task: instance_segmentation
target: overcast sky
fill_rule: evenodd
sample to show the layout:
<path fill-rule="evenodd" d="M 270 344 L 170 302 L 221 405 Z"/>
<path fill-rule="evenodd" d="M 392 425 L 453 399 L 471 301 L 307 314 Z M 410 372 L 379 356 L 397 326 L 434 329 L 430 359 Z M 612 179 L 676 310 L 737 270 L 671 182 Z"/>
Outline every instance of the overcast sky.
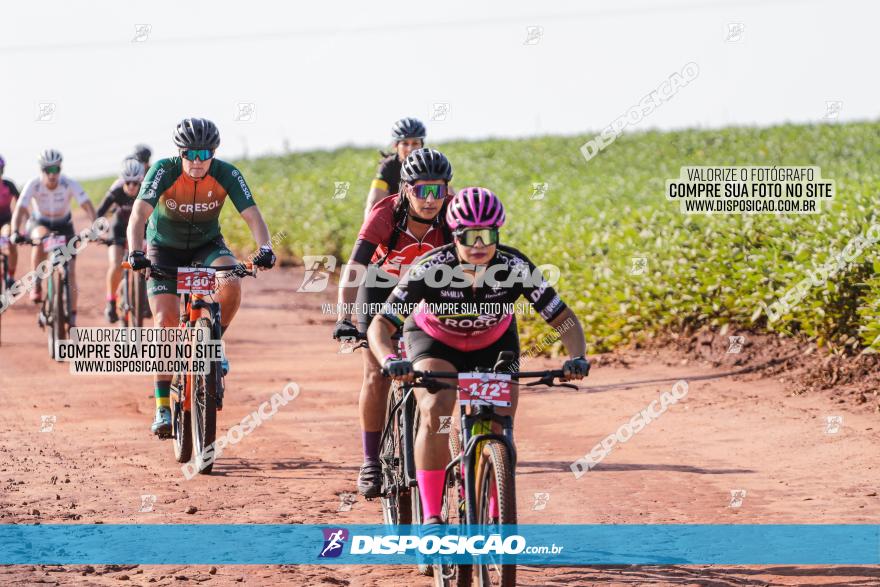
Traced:
<path fill-rule="evenodd" d="M 346 145 L 386 144 L 391 123 L 404 115 L 421 117 L 428 126 L 429 140 L 584 133 L 605 127 L 688 62 L 699 64 L 699 76 L 639 124 L 636 130 L 878 118 L 880 86 L 874 62 L 878 56 L 878 3 L 865 1 L 740 1 L 494 2 L 342 2 L 304 3 L 204 1 L 175 2 L 43 1 L 4 4 L 0 57 L 4 90 L 0 112 L 0 153 L 7 159 L 7 176 L 22 184 L 37 173 L 35 157 L 46 146 L 63 150 L 66 173 L 81 178 L 114 173 L 135 142 L 147 142 L 160 157 L 172 154 L 171 132 L 177 120 L 188 115 L 211 117 L 221 129 L 221 158 Z"/>

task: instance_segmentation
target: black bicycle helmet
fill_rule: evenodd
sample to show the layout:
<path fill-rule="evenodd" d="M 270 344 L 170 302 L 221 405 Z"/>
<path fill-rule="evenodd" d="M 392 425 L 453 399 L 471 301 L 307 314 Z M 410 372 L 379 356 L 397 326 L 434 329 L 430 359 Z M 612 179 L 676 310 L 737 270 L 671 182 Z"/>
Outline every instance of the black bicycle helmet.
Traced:
<path fill-rule="evenodd" d="M 131 158 L 138 160 L 140 163 L 145 164 L 151 159 L 152 153 L 150 149 L 147 145 L 143 144 L 137 144 L 134 148 Z"/>
<path fill-rule="evenodd" d="M 443 180 L 449 182 L 453 175 L 453 168 L 447 157 L 437 150 L 428 148 L 423 148 L 412 151 L 402 164 L 401 171 L 401 179 L 411 184 L 417 181 Z"/>
<path fill-rule="evenodd" d="M 214 123 L 206 119 L 198 118 L 184 118 L 177 126 L 174 132 L 173 138 L 176 146 L 181 149 L 216 149 L 220 143 L 219 131 Z"/>
<path fill-rule="evenodd" d="M 424 125 L 419 119 L 407 117 L 399 120 L 392 126 L 391 136 L 394 141 L 399 141 L 404 139 L 413 138 L 425 140 L 426 134 L 426 130 Z"/>

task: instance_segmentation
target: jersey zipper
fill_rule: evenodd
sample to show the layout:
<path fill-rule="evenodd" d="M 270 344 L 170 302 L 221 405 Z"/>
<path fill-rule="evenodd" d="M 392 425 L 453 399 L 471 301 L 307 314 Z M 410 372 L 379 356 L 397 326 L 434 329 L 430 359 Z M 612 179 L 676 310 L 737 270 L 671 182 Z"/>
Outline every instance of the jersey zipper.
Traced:
<path fill-rule="evenodd" d="M 193 193 L 192 209 L 191 218 L 189 224 L 187 238 L 187 250 L 189 250 L 189 246 L 191 241 L 191 235 L 192 229 L 194 222 L 195 206 L 197 190 L 197 184 L 194 180 L 193 183 L 194 186 Z"/>

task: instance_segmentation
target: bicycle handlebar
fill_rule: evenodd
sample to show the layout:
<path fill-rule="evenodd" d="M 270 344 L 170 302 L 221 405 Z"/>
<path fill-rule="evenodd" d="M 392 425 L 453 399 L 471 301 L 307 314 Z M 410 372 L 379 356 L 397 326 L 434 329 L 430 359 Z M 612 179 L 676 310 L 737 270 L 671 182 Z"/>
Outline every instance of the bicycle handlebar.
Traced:
<path fill-rule="evenodd" d="M 526 387 L 532 387 L 540 385 L 545 385 L 549 387 L 568 387 L 574 389 L 579 389 L 576 385 L 561 381 L 557 382 L 556 379 L 565 376 L 562 369 L 555 370 L 511 372 L 507 373 L 492 371 L 486 374 L 502 374 L 509 375 L 513 381 L 525 378 L 538 378 L 538 380 L 524 385 Z M 457 385 L 440 381 L 440 379 L 457 379 L 460 374 L 456 372 L 414 371 L 414 381 L 412 385 L 418 387 L 423 387 L 431 393 L 435 393 L 442 389 L 457 389 Z"/>
<path fill-rule="evenodd" d="M 234 272 L 238 277 L 251 276 L 256 277 L 256 271 L 252 262 L 244 262 L 231 265 L 221 266 L 199 267 L 203 269 L 210 269 L 219 272 Z M 155 265 L 151 262 L 145 269 L 150 269 L 152 272 L 166 276 L 176 274 L 179 268 L 177 267 Z M 128 261 L 123 261 L 120 266 L 125 269 L 133 269 Z"/>

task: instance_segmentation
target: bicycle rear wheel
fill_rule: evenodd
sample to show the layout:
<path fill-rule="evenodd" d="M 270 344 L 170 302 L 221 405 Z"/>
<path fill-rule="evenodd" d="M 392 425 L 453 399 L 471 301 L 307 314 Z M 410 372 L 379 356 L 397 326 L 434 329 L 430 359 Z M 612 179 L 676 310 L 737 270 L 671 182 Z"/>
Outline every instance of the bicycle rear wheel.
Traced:
<path fill-rule="evenodd" d="M 380 450 L 380 461 L 382 469 L 382 493 L 381 502 L 383 513 L 383 520 L 386 525 L 406 525 L 411 524 L 413 519 L 410 494 L 410 489 L 406 487 L 403 472 L 404 462 L 401 448 L 402 438 L 402 424 L 400 420 L 401 410 L 399 409 L 392 414 L 391 409 L 402 397 L 403 389 L 399 383 L 393 382 L 389 390 L 386 411 L 386 429 L 383 433 L 383 443 Z"/>
<path fill-rule="evenodd" d="M 487 440 L 484 445 L 477 482 L 477 521 L 479 525 L 493 527 L 490 531 L 501 531 L 500 525 L 511 525 L 517 523 L 517 516 L 513 470 L 512 463 L 507 446 L 502 442 L 495 440 Z M 516 585 L 516 565 L 506 563 L 503 556 L 482 555 L 481 564 L 475 567 L 476 582 L 480 587 L 497 586 L 506 587 Z M 497 513 L 490 511 L 490 502 L 495 498 Z"/>
<path fill-rule="evenodd" d="M 211 474 L 215 458 L 214 444 L 216 437 L 217 403 L 217 393 L 220 386 L 218 380 L 220 376 L 217 367 L 217 362 L 210 360 L 208 374 L 193 374 L 193 383 L 191 407 L 191 422 L 193 434 L 193 447 L 196 452 L 195 458 L 198 471 L 203 474 Z M 212 332 L 210 319 L 200 318 L 195 325 L 199 328 L 205 328 Z"/>

